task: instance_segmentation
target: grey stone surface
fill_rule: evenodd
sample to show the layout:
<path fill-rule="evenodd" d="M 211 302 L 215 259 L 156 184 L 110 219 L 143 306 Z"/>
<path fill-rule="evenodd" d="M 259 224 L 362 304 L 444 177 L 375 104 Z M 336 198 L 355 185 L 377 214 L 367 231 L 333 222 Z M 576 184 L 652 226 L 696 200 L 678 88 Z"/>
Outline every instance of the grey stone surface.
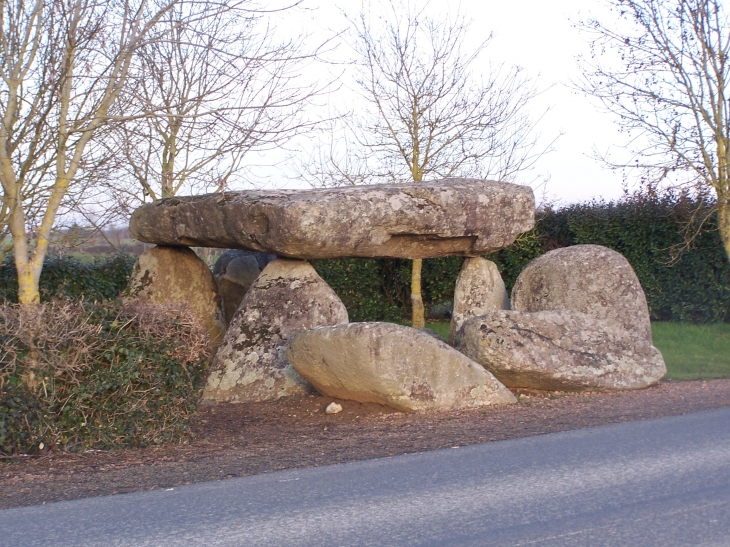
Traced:
<path fill-rule="evenodd" d="M 454 255 L 477 256 L 503 248 L 513 242 L 517 235 L 530 229 L 534 224 L 534 197 L 530 187 L 504 183 L 464 179 L 450 179 L 425 183 L 394 185 L 380 185 L 307 190 L 251 191 L 166 199 L 140 207 L 132 216 L 129 229 L 137 240 L 162 244 L 234 248 L 272 252 L 284 257 L 310 259 L 345 257 L 381 257 L 424 258 Z"/>
<path fill-rule="evenodd" d="M 225 329 L 225 325 L 217 283 L 207 265 L 190 248 L 157 246 L 144 252 L 136 261 L 125 298 L 147 302 L 170 304 L 183 302 L 188 305 L 211 337 L 211 351 L 215 350 L 222 340 Z"/>
<path fill-rule="evenodd" d="M 404 411 L 443 410 L 474 407 L 495 404 L 507 404 L 517 402 L 511 392 L 480 366 L 444 343 L 416 329 L 388 323 L 351 323 L 346 325 L 319 328 L 301 332 L 292 338 L 288 354 L 294 369 L 310 382 L 319 392 L 336 398 L 379 403 Z"/>
<path fill-rule="evenodd" d="M 580 312 L 552 311 L 534 312 L 494 311 L 466 321 L 456 336 L 455 347 L 491 372 L 508 387 L 571 391 L 596 390 L 619 390 L 643 388 L 658 382 L 667 371 L 660 352 L 647 341 L 624 329 L 614 322 L 602 320 Z"/>
<path fill-rule="evenodd" d="M 577 245 L 551 251 L 529 263 L 520 274 L 513 288 L 511 305 L 513 310 L 531 312 L 552 310 L 579 311 L 600 319 L 614 322 L 643 339 L 652 342 L 649 312 L 644 292 L 637 277 L 629 263 L 621 254 L 600 245 Z"/>
<path fill-rule="evenodd" d="M 428 315 L 429 318 L 435 320 L 450 320 L 452 316 L 452 311 L 453 305 L 451 301 L 434 304 L 430 309 Z"/>
<path fill-rule="evenodd" d="M 453 341 L 456 334 L 466 320 L 472 317 L 482 315 L 488 311 L 510 309 L 510 304 L 508 295 L 500 273 L 495 263 L 480 257 L 465 259 L 455 285 L 454 304 L 450 327 L 449 340 Z"/>
<path fill-rule="evenodd" d="M 276 255 L 233 249 L 223 253 L 214 266 L 213 273 L 218 283 L 222 302 L 226 325 L 230 324 L 234 315 L 247 291 L 261 272 L 269 262 L 276 259 Z"/>
<path fill-rule="evenodd" d="M 253 402 L 279 398 L 284 396 L 308 393 L 312 389 L 290 366 L 286 356 L 287 347 L 290 337 L 299 331 L 319 326 L 340 324 L 348 321 L 347 311 L 339 298 L 306 261 L 279 259 L 268 264 L 255 281 L 243 299 L 227 331 L 222 344 L 215 357 L 203 396 L 205 402 Z"/>
<path fill-rule="evenodd" d="M 278 257 L 274 254 L 248 250 L 234 249 L 229 249 L 220 255 L 212 269 L 214 276 L 218 277 L 224 274 L 228 263 L 232 260 L 243 257 L 252 257 L 256 260 L 259 270 L 263 270 L 267 264 Z"/>

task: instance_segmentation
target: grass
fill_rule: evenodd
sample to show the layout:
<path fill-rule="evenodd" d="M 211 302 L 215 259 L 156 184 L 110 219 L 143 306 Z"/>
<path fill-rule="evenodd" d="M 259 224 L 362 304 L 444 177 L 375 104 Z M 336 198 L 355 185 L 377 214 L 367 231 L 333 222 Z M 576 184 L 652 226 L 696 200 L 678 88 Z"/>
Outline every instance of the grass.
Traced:
<path fill-rule="evenodd" d="M 450 326 L 450 322 L 447 321 L 443 322 L 427 322 L 425 327 L 435 332 L 447 340 L 449 339 Z"/>
<path fill-rule="evenodd" d="M 725 323 L 696 325 L 684 323 L 654 322 L 652 328 L 654 344 L 661 352 L 667 366 L 667 379 L 680 380 L 730 378 L 730 324 Z M 447 339 L 449 334 L 449 322 L 429 322 L 425 326 Z"/>
<path fill-rule="evenodd" d="M 730 377 L 730 324 L 723 323 L 698 325 L 682 323 L 656 322 L 652 324 L 652 332 L 655 346 L 661 351 L 668 369 L 666 378 L 678 380 L 725 378 Z"/>

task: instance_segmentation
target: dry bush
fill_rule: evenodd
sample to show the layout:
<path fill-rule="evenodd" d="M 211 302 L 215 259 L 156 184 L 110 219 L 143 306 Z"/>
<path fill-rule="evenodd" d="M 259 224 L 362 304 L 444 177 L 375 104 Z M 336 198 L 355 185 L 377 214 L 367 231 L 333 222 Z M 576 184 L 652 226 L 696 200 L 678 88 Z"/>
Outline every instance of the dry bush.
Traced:
<path fill-rule="evenodd" d="M 55 301 L 31 307 L 6 304 L 0 306 L 0 453 L 32 452 L 41 446 L 68 448 L 136 446 L 183 439 L 186 434 L 189 415 L 196 407 L 207 369 L 209 337 L 186 306 L 165 306 L 146 304 L 124 305 L 116 301 L 90 304 L 77 301 Z"/>

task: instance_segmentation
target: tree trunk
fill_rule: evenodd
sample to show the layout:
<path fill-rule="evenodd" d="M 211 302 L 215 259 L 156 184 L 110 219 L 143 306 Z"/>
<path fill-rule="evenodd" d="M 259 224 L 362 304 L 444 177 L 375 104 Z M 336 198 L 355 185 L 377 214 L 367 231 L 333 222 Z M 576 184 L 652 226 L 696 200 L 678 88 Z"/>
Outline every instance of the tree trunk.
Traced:
<path fill-rule="evenodd" d="M 29 261 L 19 261 L 16 254 L 16 268 L 18 275 L 18 300 L 20 304 L 27 305 L 37 304 L 40 302 L 39 285 L 39 278 Z"/>
<path fill-rule="evenodd" d="M 719 205 L 718 212 L 718 222 L 721 239 L 728 258 L 730 261 L 730 203 L 726 201 L 722 201 Z"/>
<path fill-rule="evenodd" d="M 421 285 L 422 259 L 413 259 L 412 264 L 411 293 L 412 313 L 412 328 L 425 328 L 425 321 L 424 306 L 421 293 Z"/>

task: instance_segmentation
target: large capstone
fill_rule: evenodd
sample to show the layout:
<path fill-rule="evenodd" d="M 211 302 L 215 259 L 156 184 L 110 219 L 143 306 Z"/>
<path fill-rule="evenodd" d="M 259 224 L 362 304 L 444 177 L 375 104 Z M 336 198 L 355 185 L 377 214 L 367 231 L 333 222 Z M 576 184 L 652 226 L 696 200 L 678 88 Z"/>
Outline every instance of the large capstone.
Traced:
<path fill-rule="evenodd" d="M 646 298 L 640 283 L 629 262 L 620 253 L 599 245 L 577 245 L 551 251 L 530 262 L 520 274 L 513 287 L 511 304 L 512 310 L 530 312 L 553 310 L 562 311 L 578 311 L 599 319 L 613 322 L 646 341 L 652 342 L 650 320 Z"/>
<path fill-rule="evenodd" d="M 516 402 L 515 396 L 482 367 L 443 342 L 416 329 L 388 323 L 352 323 L 346 325 L 318 328 L 299 333 L 292 339 L 288 355 L 293 367 L 321 393 L 329 396 L 363 402 L 375 402 L 405 411 L 460 409 L 495 404 L 507 404 Z"/>
<path fill-rule="evenodd" d="M 268 263 L 276 259 L 276 255 L 233 249 L 222 254 L 216 262 L 213 268 L 213 274 L 218 284 L 222 302 L 226 325 L 229 325 L 244 296 L 258 276 Z"/>
<path fill-rule="evenodd" d="M 163 304 L 187 304 L 211 337 L 211 351 L 221 343 L 225 330 L 225 325 L 217 283 L 205 262 L 191 249 L 184 247 L 170 247 L 158 246 L 144 252 L 136 261 L 126 294 L 126 299 Z"/>
<path fill-rule="evenodd" d="M 480 257 L 465 259 L 456 282 L 450 328 L 450 341 L 453 341 L 456 334 L 466 320 L 472 317 L 482 315 L 488 311 L 510 309 L 509 298 L 503 280 L 495 263 Z"/>
<path fill-rule="evenodd" d="M 141 207 L 132 214 L 129 228 L 136 239 L 150 243 L 248 249 L 275 253 L 280 256 L 304 259 L 355 257 L 423 258 L 449 256 L 480 256 L 508 246 L 520 234 L 532 228 L 534 223 L 534 195 L 529 187 L 505 183 L 463 179 L 449 179 L 427 183 L 346 187 L 327 189 L 229 192 L 193 197 L 167 198 Z"/>
<path fill-rule="evenodd" d="M 245 295 L 227 331 L 223 342 L 214 359 L 203 397 L 207 402 L 253 402 L 309 393 L 312 389 L 291 367 L 286 355 L 289 339 L 297 332 L 319 326 L 347 323 L 348 317 L 346 309 L 340 299 L 307 262 L 283 259 L 278 259 L 268 264 Z"/>
<path fill-rule="evenodd" d="M 602 320 L 580 312 L 548 311 L 531 313 L 514 311 L 494 311 L 466 321 L 456 335 L 455 347 L 488 370 L 507 387 L 571 391 L 596 390 L 620 390 L 644 388 L 658 382 L 667 371 L 660 352 L 648 341 L 623 328 L 615 322 Z"/>

